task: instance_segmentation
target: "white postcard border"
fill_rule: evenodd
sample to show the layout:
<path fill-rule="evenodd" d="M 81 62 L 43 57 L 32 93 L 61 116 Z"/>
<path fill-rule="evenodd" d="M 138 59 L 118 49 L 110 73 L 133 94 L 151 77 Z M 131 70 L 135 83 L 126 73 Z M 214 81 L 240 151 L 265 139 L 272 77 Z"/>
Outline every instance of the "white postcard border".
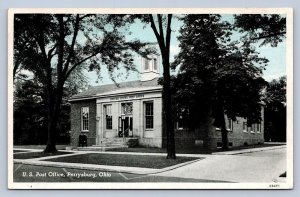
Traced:
<path fill-rule="evenodd" d="M 150 8 L 100 8 L 96 9 L 90 8 L 13 8 L 8 10 L 8 94 L 8 113 L 7 111 L 8 119 L 8 188 L 11 189 L 289 189 L 293 188 L 293 9 L 291 8 Z M 286 183 L 278 183 L 280 187 L 273 188 L 270 183 L 161 183 L 163 182 L 155 183 L 86 183 L 82 182 L 78 183 L 74 182 L 60 183 L 40 183 L 19 183 L 13 182 L 13 72 L 13 16 L 18 13 L 87 13 L 110 14 L 126 14 L 163 13 L 186 14 L 210 14 L 214 13 L 223 14 L 286 14 L 287 18 L 286 54 L 287 84 L 287 174 Z"/>

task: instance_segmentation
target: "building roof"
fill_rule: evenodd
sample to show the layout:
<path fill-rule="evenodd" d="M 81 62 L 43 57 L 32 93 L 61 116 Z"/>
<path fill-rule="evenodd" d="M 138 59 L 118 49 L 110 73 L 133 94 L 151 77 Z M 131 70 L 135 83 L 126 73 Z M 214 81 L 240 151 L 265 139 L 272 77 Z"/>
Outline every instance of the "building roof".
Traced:
<path fill-rule="evenodd" d="M 155 87 L 160 88 L 163 86 L 159 85 L 158 84 L 158 78 L 153 79 L 148 81 L 141 81 L 139 80 L 135 81 L 131 81 L 118 83 L 118 87 L 116 84 L 110 84 L 97 86 L 93 86 L 91 87 L 87 90 L 72 96 L 69 100 L 71 101 L 73 100 L 90 99 L 95 98 L 98 96 L 96 95 L 101 95 L 105 93 L 112 92 L 116 92 L 116 91 L 124 89 L 125 90 L 133 90 L 133 88 L 139 88 L 139 90 L 142 90 L 144 88 Z"/>

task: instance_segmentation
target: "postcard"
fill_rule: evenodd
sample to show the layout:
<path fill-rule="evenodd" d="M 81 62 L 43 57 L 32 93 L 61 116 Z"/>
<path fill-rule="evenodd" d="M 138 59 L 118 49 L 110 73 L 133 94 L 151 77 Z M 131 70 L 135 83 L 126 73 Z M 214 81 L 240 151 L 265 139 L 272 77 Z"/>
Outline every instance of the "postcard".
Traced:
<path fill-rule="evenodd" d="M 86 9 L 49 8 L 29 9 L 13 8 L 8 10 L 8 189 L 293 189 L 293 10 L 289 8 L 154 8 L 112 8 Z"/>

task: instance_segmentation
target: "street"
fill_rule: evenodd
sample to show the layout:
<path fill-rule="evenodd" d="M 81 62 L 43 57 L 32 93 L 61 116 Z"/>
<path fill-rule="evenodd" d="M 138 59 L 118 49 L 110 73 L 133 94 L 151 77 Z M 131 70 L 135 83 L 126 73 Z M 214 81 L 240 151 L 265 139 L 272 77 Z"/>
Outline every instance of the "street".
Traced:
<path fill-rule="evenodd" d="M 281 148 L 279 149 L 268 150 L 250 153 L 246 153 L 234 155 L 213 155 L 207 158 L 200 162 L 191 164 L 174 170 L 170 172 L 166 172 L 159 174 L 162 176 L 171 176 L 176 177 L 201 179 L 218 180 L 223 180 L 233 182 L 274 182 L 278 181 L 279 176 L 286 171 L 286 148 Z"/>

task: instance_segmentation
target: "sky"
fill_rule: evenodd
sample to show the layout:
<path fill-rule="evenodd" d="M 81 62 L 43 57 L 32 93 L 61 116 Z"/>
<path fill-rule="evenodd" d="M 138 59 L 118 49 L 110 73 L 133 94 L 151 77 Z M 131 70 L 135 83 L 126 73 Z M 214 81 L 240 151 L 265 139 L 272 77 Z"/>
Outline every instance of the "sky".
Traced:
<path fill-rule="evenodd" d="M 266 57 L 269 61 L 268 65 L 263 73 L 263 76 L 266 81 L 270 81 L 278 78 L 286 74 L 286 45 L 285 40 L 283 42 L 278 44 L 277 47 L 272 47 L 268 44 L 263 46 L 259 46 L 259 43 L 254 45 L 259 53 L 261 57 Z M 126 39 L 130 40 L 137 39 L 142 41 L 153 42 L 157 42 L 154 34 L 150 26 L 137 21 L 130 26 L 130 30 L 131 34 L 126 34 Z M 174 61 L 174 56 L 180 51 L 178 38 L 180 26 L 182 25 L 182 22 L 175 19 L 173 19 L 171 28 L 172 30 L 171 36 L 170 57 L 170 62 Z M 97 85 L 108 84 L 113 83 L 111 79 L 109 78 L 107 69 L 104 68 L 101 72 L 101 80 L 98 80 L 97 74 L 92 71 L 90 72 L 86 71 L 86 75 L 89 80 L 89 84 L 93 86 Z M 115 80 L 118 82 L 128 81 L 139 80 L 139 73 L 131 71 L 128 75 L 125 70 L 121 68 L 121 69 L 115 72 L 120 76 Z M 225 14 L 227 15 L 222 15 L 222 20 L 227 21 L 233 23 L 234 20 L 233 15 Z M 137 55 L 135 59 L 135 63 L 138 70 L 139 70 L 141 61 L 139 56 Z M 241 33 L 235 32 L 231 37 L 238 39 L 241 37 Z M 176 72 L 171 73 L 176 75 Z"/>

